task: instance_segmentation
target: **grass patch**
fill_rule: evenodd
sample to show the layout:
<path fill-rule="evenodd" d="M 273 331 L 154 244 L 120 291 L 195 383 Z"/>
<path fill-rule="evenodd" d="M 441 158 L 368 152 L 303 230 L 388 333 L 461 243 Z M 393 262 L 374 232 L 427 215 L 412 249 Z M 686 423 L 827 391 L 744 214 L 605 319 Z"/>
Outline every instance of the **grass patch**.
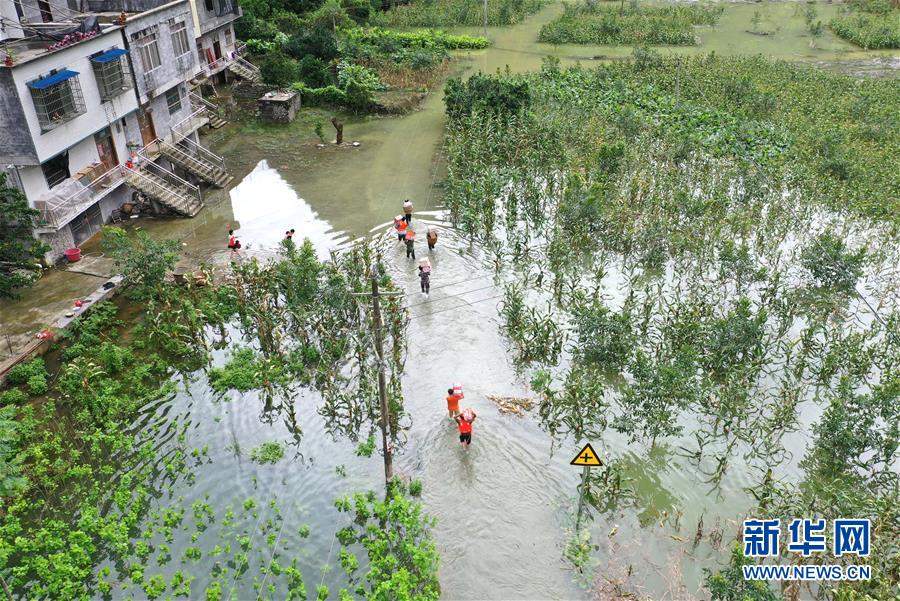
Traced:
<path fill-rule="evenodd" d="M 483 3 L 479 0 L 449 0 L 445 1 L 427 0 L 414 0 L 407 5 L 395 7 L 389 11 L 373 14 L 370 20 L 371 24 L 394 27 L 437 27 L 457 25 L 480 26 L 483 22 Z M 506 26 L 520 22 L 527 16 L 538 11 L 546 4 L 546 0 L 488 0 L 488 24 L 492 26 Z"/>
<path fill-rule="evenodd" d="M 542 28 L 538 38 L 542 42 L 557 44 L 565 43 L 607 45 L 628 44 L 651 45 L 694 45 L 699 42 L 693 31 L 694 25 L 712 25 L 716 23 L 724 10 L 721 6 L 689 5 L 654 6 L 640 6 L 635 3 L 628 6 L 602 5 L 591 2 L 582 4 L 567 5 L 562 15 Z"/>

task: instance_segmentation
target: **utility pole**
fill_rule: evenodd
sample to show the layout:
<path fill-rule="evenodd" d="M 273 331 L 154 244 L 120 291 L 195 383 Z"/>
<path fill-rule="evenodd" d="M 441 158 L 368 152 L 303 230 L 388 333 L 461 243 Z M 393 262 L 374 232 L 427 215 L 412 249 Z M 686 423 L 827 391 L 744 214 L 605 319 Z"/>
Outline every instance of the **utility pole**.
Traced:
<path fill-rule="evenodd" d="M 386 485 L 388 485 L 393 476 L 392 459 L 392 452 L 389 439 L 389 422 L 390 412 L 384 370 L 383 327 L 380 303 L 380 298 L 387 296 L 400 296 L 402 292 L 379 292 L 377 263 L 370 267 L 371 293 L 355 293 L 354 296 L 371 296 L 372 302 L 372 311 L 373 333 L 377 364 L 378 385 L 381 413 L 380 425 L 382 433 L 382 442 Z"/>

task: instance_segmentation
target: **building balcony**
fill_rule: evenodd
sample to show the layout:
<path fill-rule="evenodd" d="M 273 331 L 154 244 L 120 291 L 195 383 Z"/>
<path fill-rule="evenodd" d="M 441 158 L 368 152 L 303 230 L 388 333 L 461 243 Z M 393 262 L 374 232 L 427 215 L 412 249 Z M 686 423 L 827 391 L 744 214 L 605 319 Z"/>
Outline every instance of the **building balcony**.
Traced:
<path fill-rule="evenodd" d="M 86 210 L 104 198 L 124 182 L 124 174 L 120 165 L 108 170 L 102 163 L 95 163 L 62 182 L 34 203 L 36 209 L 41 212 L 37 233 L 50 233 L 58 231 Z"/>

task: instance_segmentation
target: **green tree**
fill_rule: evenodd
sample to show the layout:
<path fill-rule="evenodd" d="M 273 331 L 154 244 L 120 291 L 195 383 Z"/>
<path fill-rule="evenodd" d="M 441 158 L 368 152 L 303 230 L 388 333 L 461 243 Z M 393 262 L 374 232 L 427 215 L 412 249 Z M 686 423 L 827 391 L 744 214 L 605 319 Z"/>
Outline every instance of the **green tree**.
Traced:
<path fill-rule="evenodd" d="M 35 240 L 32 233 L 40 212 L 29 207 L 27 199 L 19 190 L 6 184 L 6 174 L 0 172 L 0 298 L 14 298 L 18 296 L 17 289 L 31 285 L 40 273 L 40 266 L 38 262 L 50 247 Z"/>
<path fill-rule="evenodd" d="M 285 87 L 300 79 L 300 70 L 298 62 L 279 51 L 275 51 L 267 55 L 260 65 L 260 70 L 264 83 L 279 87 Z"/>
<path fill-rule="evenodd" d="M 133 300 L 145 301 L 158 296 L 165 283 L 166 274 L 172 270 L 179 257 L 179 244 L 173 240 L 156 241 L 143 230 L 138 229 L 133 236 L 121 228 L 107 227 L 103 229 L 102 245 L 104 252 L 114 259 L 116 266 L 125 277 L 129 288 L 129 295 Z"/>

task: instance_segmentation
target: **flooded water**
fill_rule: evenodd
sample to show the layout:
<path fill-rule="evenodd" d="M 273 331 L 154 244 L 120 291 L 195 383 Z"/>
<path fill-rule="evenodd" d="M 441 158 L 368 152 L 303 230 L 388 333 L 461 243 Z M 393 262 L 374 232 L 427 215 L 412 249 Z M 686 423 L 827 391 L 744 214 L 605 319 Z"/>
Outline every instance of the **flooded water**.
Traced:
<path fill-rule="evenodd" d="M 318 148 L 309 122 L 276 128 L 241 122 L 227 127 L 208 138 L 236 177 L 232 189 L 207 194 L 207 207 L 193 220 L 146 220 L 140 225 L 156 235 L 180 239 L 191 260 L 227 261 L 227 229 L 234 228 L 248 255 L 271 256 L 287 228 L 311 239 L 321 256 L 353 237 L 382 234 L 405 197 L 416 203 L 416 227 L 428 223 L 441 228 L 429 299 L 420 297 L 415 269 L 398 244 L 389 244 L 388 262 L 398 283 L 406 289 L 412 316 L 403 393 L 412 422 L 408 443 L 394 463 L 399 472 L 423 480 L 425 510 L 438 519 L 435 534 L 441 559 L 440 582 L 446 599 L 568 599 L 589 597 L 563 557 L 580 471 L 567 464 L 579 447 L 571 440 L 556 448 L 532 418 L 502 415 L 485 395 L 528 395 L 527 385 L 511 364 L 507 343 L 498 330 L 498 291 L 480 255 L 443 222 L 438 188 L 441 172 L 437 156 L 443 133 L 442 94 L 434 93 L 414 112 L 404 117 L 351 119 L 345 126 L 345 139 L 360 141 L 360 147 Z M 331 501 L 346 492 L 382 486 L 381 458 L 358 458 L 350 441 L 329 439 L 316 412 L 317 395 L 305 394 L 289 400 L 297 408 L 301 436 L 278 415 L 270 414 L 256 393 L 231 393 L 223 400 L 211 391 L 202 373 L 172 397 L 147 408 L 138 425 L 159 424 L 162 439 L 171 439 L 177 423 L 186 428 L 186 446 L 209 449 L 208 461 L 195 469 L 196 481 L 178 484 L 175 492 L 187 505 L 208 495 L 220 507 L 254 497 L 261 506 L 277 498 L 285 521 L 278 537 L 298 552 L 310 592 L 320 582 L 337 586 L 339 567 L 322 573 L 323 564 L 337 565 L 334 532 L 343 525 Z M 695 547 L 687 545 L 702 515 L 707 528 L 720 528 L 727 542 L 735 531 L 734 520 L 752 504 L 745 490 L 761 476 L 737 463 L 714 490 L 694 464 L 664 449 L 648 455 L 612 435 L 600 451 L 620 460 L 635 491 L 635 501 L 591 524 L 602 574 L 615 580 L 633 568 L 642 593 L 661 599 L 696 594 L 703 570 L 721 559 L 723 551 L 704 542 Z M 884 64 L 897 69 L 889 54 L 863 53 L 826 32 L 812 49 L 795 3 L 730 4 L 718 28 L 698 30 L 703 46 L 664 50 L 683 53 L 758 53 L 834 66 Z M 629 56 L 631 48 L 544 45 L 535 41 L 540 27 L 561 12 L 556 3 L 516 27 L 489 30 L 494 47 L 461 55 L 456 72 L 536 69 L 548 53 L 571 63 Z M 53 272 L 19 302 L 0 305 L 2 332 L 25 337 L 49 316 L 99 284 L 96 277 Z M 460 449 L 443 401 L 448 384 L 464 383 L 467 404 L 479 412 L 470 451 Z M 249 449 L 271 439 L 291 443 L 286 459 L 275 465 L 261 466 L 248 460 Z M 770 37 L 745 33 L 756 10 L 775 31 Z M 249 582 L 236 582 L 232 588 L 236 598 L 254 598 Z M 827 21 L 837 5 L 819 5 L 820 18 Z M 296 531 L 301 524 L 311 525 L 310 538 L 302 541 Z M 256 531 L 266 512 L 244 525 Z M 189 540 L 175 540 L 178 557 Z M 194 590 L 202 592 L 206 576 L 199 576 Z M 218 350 L 215 361 L 225 362 L 227 353 Z"/>

